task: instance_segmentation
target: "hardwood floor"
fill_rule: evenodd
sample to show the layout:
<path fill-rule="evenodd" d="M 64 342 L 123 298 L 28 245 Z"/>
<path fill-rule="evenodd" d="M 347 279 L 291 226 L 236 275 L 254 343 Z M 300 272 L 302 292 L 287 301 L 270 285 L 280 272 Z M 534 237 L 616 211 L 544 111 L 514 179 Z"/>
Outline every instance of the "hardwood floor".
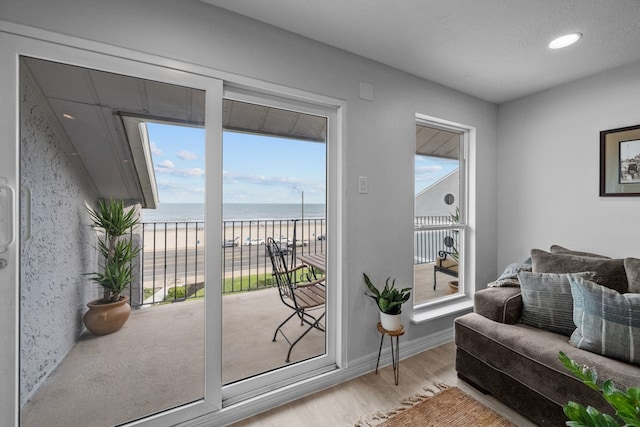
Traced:
<path fill-rule="evenodd" d="M 271 410 L 232 425 L 236 427 L 253 427 L 288 426 L 303 425 L 307 427 L 352 426 L 359 420 L 367 417 L 379 411 L 389 410 L 398 407 L 402 399 L 424 392 L 423 387 L 433 387 L 433 383 L 444 383 L 450 386 L 456 386 L 479 401 L 498 412 L 517 425 L 525 427 L 534 425 L 490 396 L 484 395 L 458 378 L 455 371 L 455 345 L 451 342 L 401 361 L 399 386 L 395 386 L 392 367 L 388 366 L 379 371 L 378 375 L 372 372 L 355 379 Z"/>

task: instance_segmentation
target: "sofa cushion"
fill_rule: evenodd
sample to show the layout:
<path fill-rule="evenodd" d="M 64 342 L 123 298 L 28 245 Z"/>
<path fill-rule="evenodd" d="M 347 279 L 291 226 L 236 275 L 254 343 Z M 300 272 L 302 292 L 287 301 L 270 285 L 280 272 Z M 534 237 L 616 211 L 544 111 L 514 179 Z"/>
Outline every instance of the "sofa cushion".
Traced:
<path fill-rule="evenodd" d="M 573 333 L 570 340 L 572 344 L 579 348 L 595 353 L 625 361 L 633 364 L 640 365 L 640 354 L 638 350 L 640 341 L 640 294 L 620 294 L 589 280 L 572 274 L 568 275 L 574 300 L 574 322 L 577 328 Z"/>
<path fill-rule="evenodd" d="M 607 259 L 611 259 L 610 257 L 598 254 L 588 252 L 578 251 L 571 250 L 558 245 L 552 245 L 550 248 L 550 252 L 554 254 L 564 254 L 580 256 L 599 258 Z"/>
<path fill-rule="evenodd" d="M 533 262 L 533 272 L 550 273 L 574 273 L 590 271 L 594 271 L 597 275 L 597 283 L 622 293 L 627 292 L 628 284 L 623 259 L 609 259 L 579 256 L 567 254 L 554 254 L 538 249 L 532 249 L 531 254 Z"/>
<path fill-rule="evenodd" d="M 624 261 L 625 272 L 626 272 L 628 283 L 628 291 L 634 293 L 640 293 L 640 259 L 632 258 L 626 258 Z"/>
<path fill-rule="evenodd" d="M 570 336 L 576 328 L 573 319 L 573 299 L 568 274 L 520 272 L 518 275 L 521 286 L 522 298 L 522 313 L 519 322 L 532 326 Z M 575 276 L 593 279 L 596 273 L 590 272 L 576 273 Z"/>

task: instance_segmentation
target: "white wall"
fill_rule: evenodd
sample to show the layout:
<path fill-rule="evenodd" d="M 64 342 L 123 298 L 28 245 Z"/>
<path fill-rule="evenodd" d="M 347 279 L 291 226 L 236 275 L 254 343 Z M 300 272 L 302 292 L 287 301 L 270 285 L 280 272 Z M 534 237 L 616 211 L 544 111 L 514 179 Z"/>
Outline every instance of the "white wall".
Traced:
<path fill-rule="evenodd" d="M 599 131 L 640 124 L 639 104 L 640 94 L 640 62 L 505 104 L 499 106 L 498 195 L 498 264 L 499 270 L 509 263 L 523 260 L 528 257 L 531 248 L 549 249 L 550 244 L 558 244 L 572 248 L 607 254 L 614 257 L 640 256 L 640 199 L 633 197 L 599 197 Z"/>

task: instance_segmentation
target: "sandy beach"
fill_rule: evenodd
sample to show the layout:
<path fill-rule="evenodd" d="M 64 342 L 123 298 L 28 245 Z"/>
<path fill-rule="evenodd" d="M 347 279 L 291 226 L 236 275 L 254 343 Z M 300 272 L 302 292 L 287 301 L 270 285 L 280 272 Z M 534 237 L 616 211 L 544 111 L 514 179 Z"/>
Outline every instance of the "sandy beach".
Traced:
<path fill-rule="evenodd" d="M 145 252 L 159 251 L 200 247 L 204 248 L 205 238 L 204 224 L 200 222 L 191 222 L 189 223 L 179 223 L 177 228 L 175 223 L 167 223 L 166 227 L 162 224 L 157 224 L 155 228 L 150 224 L 144 227 L 143 238 L 143 247 Z M 243 221 L 225 222 L 226 226 L 223 231 L 223 241 L 237 239 L 239 246 L 246 243 L 247 238 L 251 238 L 253 245 L 266 241 L 267 237 L 272 237 L 277 240 L 281 239 L 293 241 L 294 233 L 294 222 L 283 220 L 267 221 Z M 305 220 L 304 227 L 298 222 L 296 226 L 296 240 L 307 242 L 317 240 L 318 236 L 326 236 L 325 220 Z"/>

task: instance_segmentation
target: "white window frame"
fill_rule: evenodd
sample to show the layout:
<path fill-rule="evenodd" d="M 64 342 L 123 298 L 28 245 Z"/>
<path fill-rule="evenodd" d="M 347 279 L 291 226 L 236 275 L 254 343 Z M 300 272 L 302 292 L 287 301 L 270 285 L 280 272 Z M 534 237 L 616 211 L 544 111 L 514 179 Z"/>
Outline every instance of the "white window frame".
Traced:
<path fill-rule="evenodd" d="M 459 281 L 461 285 L 458 293 L 453 295 L 414 305 L 410 309 L 410 321 L 417 324 L 468 310 L 473 307 L 473 297 L 475 289 L 475 187 L 471 184 L 475 183 L 475 139 L 476 131 L 474 127 L 422 114 L 416 112 L 415 119 L 416 125 L 440 129 L 460 134 L 461 140 L 459 179 L 460 183 L 459 198 L 460 218 L 458 224 L 427 226 L 414 226 L 414 230 L 443 230 L 450 229 L 459 231 L 460 246 L 462 263 L 459 267 Z"/>

